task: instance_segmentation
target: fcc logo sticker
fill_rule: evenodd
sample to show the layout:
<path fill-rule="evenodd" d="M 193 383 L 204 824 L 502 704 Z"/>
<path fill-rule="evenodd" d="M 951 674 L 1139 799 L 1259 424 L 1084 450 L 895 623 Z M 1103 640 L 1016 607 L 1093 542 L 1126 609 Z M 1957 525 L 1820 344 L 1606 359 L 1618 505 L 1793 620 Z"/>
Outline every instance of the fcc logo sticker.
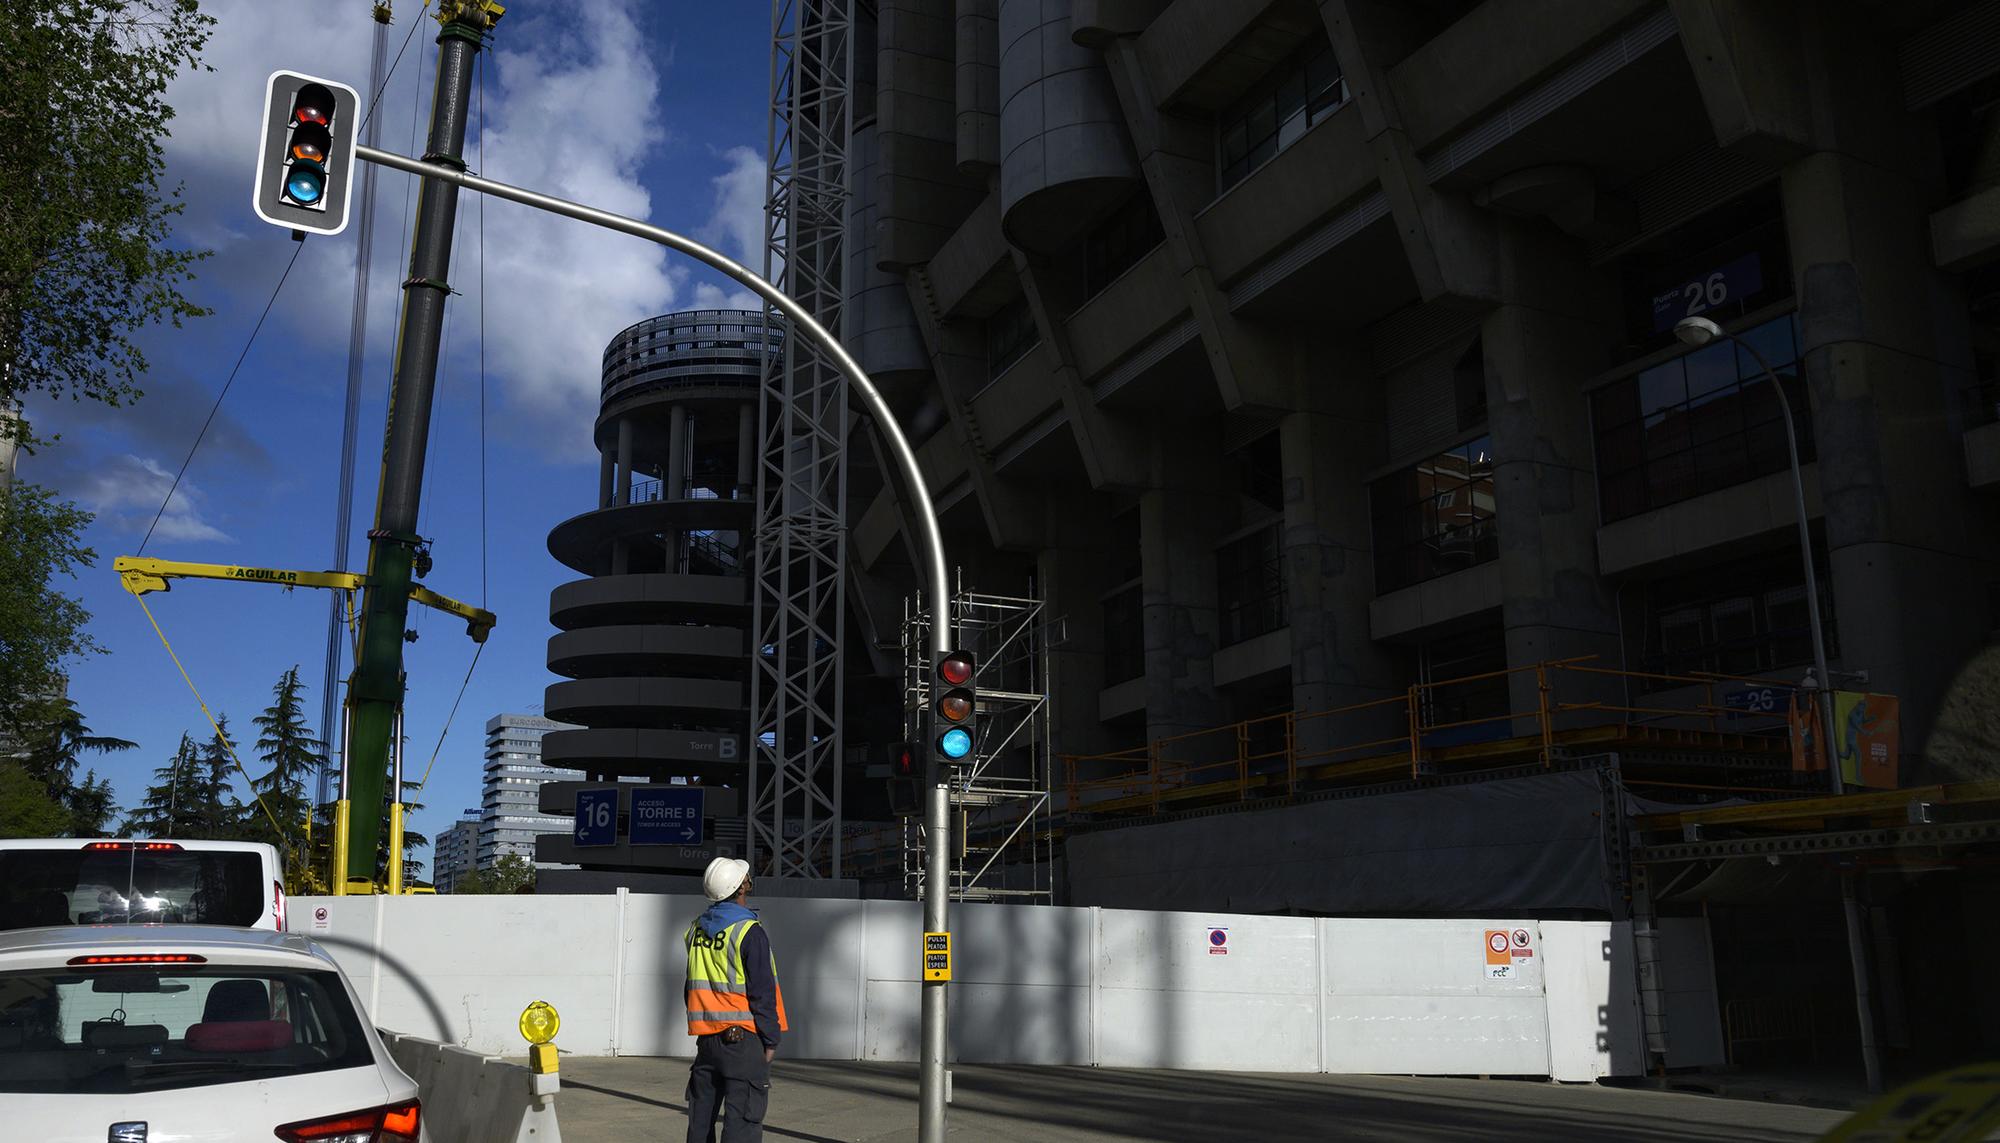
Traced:
<path fill-rule="evenodd" d="M 123 1122 L 110 1125 L 106 1143 L 147 1143 L 148 1135 L 148 1126 L 146 1122 Z"/>

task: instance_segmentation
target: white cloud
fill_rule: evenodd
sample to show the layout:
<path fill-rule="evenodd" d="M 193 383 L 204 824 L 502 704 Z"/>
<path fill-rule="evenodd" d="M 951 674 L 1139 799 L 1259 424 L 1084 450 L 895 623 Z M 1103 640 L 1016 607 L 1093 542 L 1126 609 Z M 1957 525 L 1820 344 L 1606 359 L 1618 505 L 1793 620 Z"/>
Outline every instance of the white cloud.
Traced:
<path fill-rule="evenodd" d="M 503 397 L 498 431 L 532 425 L 522 433 L 557 454 L 588 450 L 602 347 L 620 328 L 676 307 L 688 274 L 645 241 L 472 194 L 461 194 L 450 280 L 461 296 L 452 299 L 452 352 L 462 358 L 476 353 L 480 297 L 479 228 L 484 207 L 486 365 Z M 635 18 L 636 0 L 606 0 L 508 20 L 480 63 L 486 68 L 483 154 L 477 128 L 481 97 L 476 85 L 465 157 L 483 175 L 638 218 L 650 217 L 654 202 L 641 169 L 672 137 L 660 116 L 660 61 L 672 60 L 646 41 Z M 372 23 L 366 5 L 309 5 L 293 0 L 216 0 L 203 6 L 219 18 L 205 58 L 214 70 L 180 77 L 167 96 L 180 111 L 168 149 L 169 177 L 187 181 L 191 209 L 179 228 L 185 240 L 218 251 L 203 270 L 203 287 L 230 294 L 215 301 L 224 316 L 262 303 L 291 249 L 282 232 L 256 221 L 248 209 L 256 130 L 267 75 L 278 64 L 349 83 L 367 98 Z M 278 312 L 296 326 L 301 313 L 321 315 L 310 335 L 338 353 L 346 343 L 356 249 L 353 224 L 343 236 L 307 241 Z M 431 20 L 414 0 L 398 7 L 387 45 L 393 60 L 414 20 L 420 22 L 378 106 L 383 148 L 421 153 L 435 57 Z M 378 369 L 394 336 L 405 268 L 412 177 L 379 170 L 369 318 L 370 369 Z M 339 385 L 338 365 L 303 383 Z"/>
<path fill-rule="evenodd" d="M 695 286 L 692 303 L 696 309 L 724 309 L 757 310 L 763 308 L 760 299 L 748 290 L 740 288 L 727 292 L 721 287 L 709 282 L 702 282 Z"/>
<path fill-rule="evenodd" d="M 82 479 L 75 495 L 103 521 L 121 530 L 143 535 L 172 487 L 172 496 L 152 533 L 156 539 L 231 542 L 231 537 L 202 517 L 202 508 L 207 494 L 187 478 L 174 488 L 173 473 L 152 459 L 125 453 L 93 469 Z"/>
<path fill-rule="evenodd" d="M 736 146 L 724 153 L 725 171 L 712 179 L 713 199 L 710 216 L 700 232 L 701 237 L 755 273 L 763 274 L 763 255 L 765 240 L 765 213 L 767 197 L 767 163 L 764 155 L 748 146 Z"/>

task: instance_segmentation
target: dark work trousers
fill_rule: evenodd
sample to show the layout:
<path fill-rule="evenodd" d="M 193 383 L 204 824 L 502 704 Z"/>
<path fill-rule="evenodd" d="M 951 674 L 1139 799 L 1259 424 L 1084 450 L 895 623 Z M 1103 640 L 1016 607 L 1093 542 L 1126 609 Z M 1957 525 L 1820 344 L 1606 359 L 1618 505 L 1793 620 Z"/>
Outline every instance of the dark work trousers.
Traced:
<path fill-rule="evenodd" d="M 721 1143 L 758 1143 L 761 1139 L 770 1086 L 770 1064 L 765 1060 L 763 1043 L 755 1033 L 748 1033 L 735 1045 L 724 1044 L 721 1033 L 697 1037 L 697 1053 L 692 1065 L 686 1095 L 688 1110 L 687 1143 L 713 1143 L 717 1111 L 726 1106 Z"/>

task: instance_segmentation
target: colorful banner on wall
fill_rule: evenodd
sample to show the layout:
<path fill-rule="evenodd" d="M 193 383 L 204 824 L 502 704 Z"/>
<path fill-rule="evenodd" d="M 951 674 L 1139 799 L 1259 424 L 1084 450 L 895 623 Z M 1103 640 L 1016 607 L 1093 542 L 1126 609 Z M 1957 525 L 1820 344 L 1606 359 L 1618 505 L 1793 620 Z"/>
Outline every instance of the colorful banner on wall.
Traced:
<path fill-rule="evenodd" d="M 1899 701 L 1895 696 L 1836 691 L 1833 697 L 1836 754 L 1845 786 L 1893 790 L 1899 785 L 1899 752 L 1900 718 Z M 1793 770 L 1816 772 L 1826 769 L 1826 757 L 1820 739 L 1824 736 L 1817 706 L 1820 696 L 1794 693 L 1789 711 Z"/>

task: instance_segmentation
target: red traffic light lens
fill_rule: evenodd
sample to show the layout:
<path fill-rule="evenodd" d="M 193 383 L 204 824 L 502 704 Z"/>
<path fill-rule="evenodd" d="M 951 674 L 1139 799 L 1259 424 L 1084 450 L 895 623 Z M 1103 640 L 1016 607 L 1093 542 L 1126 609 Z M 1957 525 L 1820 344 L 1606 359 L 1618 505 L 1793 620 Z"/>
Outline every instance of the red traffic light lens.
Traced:
<path fill-rule="evenodd" d="M 292 118 L 294 125 L 310 123 L 329 128 L 334 101 L 330 90 L 318 84 L 307 84 L 299 89 L 294 98 Z"/>
<path fill-rule="evenodd" d="M 943 696 L 938 703 L 939 714 L 946 720 L 953 723 L 965 722 L 973 713 L 973 697 L 964 691 L 952 691 Z"/>
<path fill-rule="evenodd" d="M 970 682 L 974 672 L 973 660 L 969 653 L 954 650 L 939 663 L 938 673 L 945 682 L 955 686 L 961 686 Z"/>

